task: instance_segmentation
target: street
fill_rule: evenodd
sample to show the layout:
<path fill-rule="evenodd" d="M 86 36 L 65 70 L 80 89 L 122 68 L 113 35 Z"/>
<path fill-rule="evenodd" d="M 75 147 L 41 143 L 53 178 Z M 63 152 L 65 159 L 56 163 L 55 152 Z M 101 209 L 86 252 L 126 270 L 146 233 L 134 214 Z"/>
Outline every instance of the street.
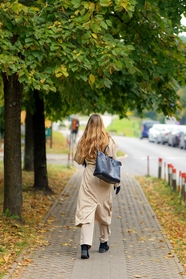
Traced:
<path fill-rule="evenodd" d="M 161 158 L 163 159 L 162 168 L 166 162 L 166 165 L 170 163 L 176 168 L 178 175 L 179 171 L 185 172 L 186 160 L 186 150 L 182 150 L 178 148 L 171 147 L 167 145 L 163 145 L 149 142 L 148 139 L 141 140 L 137 138 L 132 138 L 116 136 L 112 136 L 118 146 L 118 148 L 126 153 L 126 157 L 122 161 L 124 168 L 124 172 L 126 167 L 128 173 L 136 175 L 147 175 L 148 169 L 147 158 L 149 155 L 149 175 L 157 177 L 158 175 L 158 159 Z M 162 172 L 162 179 L 164 174 Z"/>

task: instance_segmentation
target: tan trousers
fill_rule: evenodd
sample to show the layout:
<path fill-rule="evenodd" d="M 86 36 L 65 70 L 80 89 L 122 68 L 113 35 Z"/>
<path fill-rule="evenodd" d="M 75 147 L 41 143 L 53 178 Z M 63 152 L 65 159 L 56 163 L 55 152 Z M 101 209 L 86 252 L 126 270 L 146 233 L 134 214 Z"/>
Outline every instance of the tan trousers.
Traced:
<path fill-rule="evenodd" d="M 85 244 L 91 246 L 92 246 L 94 230 L 94 221 L 90 222 L 92 223 L 83 224 L 81 228 L 80 243 L 80 245 Z M 107 242 L 110 234 L 111 234 L 110 227 L 109 225 L 105 225 L 98 222 L 99 227 L 100 231 L 100 238 L 99 238 L 101 243 Z"/>

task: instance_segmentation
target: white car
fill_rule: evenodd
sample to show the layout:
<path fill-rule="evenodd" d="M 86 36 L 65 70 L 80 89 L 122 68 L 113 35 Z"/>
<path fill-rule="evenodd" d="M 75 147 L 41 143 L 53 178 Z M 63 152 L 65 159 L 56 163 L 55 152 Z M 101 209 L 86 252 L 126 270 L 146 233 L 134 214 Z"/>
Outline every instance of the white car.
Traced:
<path fill-rule="evenodd" d="M 173 147 L 180 146 L 180 138 L 182 133 L 184 133 L 186 126 L 184 125 L 175 125 L 175 127 L 170 133 L 168 139 L 168 145 Z"/>
<path fill-rule="evenodd" d="M 185 129 L 181 132 L 179 146 L 181 149 L 186 149 L 186 126 Z"/>
<path fill-rule="evenodd" d="M 163 129 L 164 129 L 164 125 L 166 124 L 154 124 L 149 130 L 148 136 L 149 142 L 156 142 L 157 144 L 158 136 Z"/>
<path fill-rule="evenodd" d="M 164 124 L 164 127 L 161 131 L 157 138 L 157 142 L 163 144 L 169 143 L 168 142 L 169 134 L 170 134 L 173 129 L 174 129 L 176 125 L 174 124 Z"/>

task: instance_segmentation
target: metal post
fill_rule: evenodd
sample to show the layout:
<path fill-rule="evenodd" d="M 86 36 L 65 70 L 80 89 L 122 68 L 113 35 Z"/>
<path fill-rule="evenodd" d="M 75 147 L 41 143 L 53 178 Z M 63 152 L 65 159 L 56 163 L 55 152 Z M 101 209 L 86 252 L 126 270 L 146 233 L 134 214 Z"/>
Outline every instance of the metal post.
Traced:
<path fill-rule="evenodd" d="M 70 156 L 71 142 L 70 137 L 71 136 L 67 137 L 68 151 L 68 167 L 70 167 Z"/>
<path fill-rule="evenodd" d="M 50 134 L 50 148 L 52 148 L 52 140 L 53 142 L 52 137 L 52 131 L 53 133 L 52 128 L 52 123 L 51 121 Z"/>
<path fill-rule="evenodd" d="M 149 173 L 149 156 L 147 156 L 147 176 L 151 175 Z"/>

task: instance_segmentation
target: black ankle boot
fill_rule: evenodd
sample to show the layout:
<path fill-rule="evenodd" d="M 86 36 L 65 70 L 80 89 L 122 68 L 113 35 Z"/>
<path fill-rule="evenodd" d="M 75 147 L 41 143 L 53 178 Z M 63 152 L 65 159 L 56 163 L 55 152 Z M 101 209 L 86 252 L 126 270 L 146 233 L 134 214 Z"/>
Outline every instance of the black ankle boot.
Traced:
<path fill-rule="evenodd" d="M 88 259 L 89 257 L 88 249 L 88 245 L 81 245 L 81 258 L 84 259 Z"/>
<path fill-rule="evenodd" d="M 99 249 L 99 253 L 103 253 L 108 251 L 109 249 L 109 245 L 108 247 L 107 242 L 103 243 L 100 243 Z"/>

